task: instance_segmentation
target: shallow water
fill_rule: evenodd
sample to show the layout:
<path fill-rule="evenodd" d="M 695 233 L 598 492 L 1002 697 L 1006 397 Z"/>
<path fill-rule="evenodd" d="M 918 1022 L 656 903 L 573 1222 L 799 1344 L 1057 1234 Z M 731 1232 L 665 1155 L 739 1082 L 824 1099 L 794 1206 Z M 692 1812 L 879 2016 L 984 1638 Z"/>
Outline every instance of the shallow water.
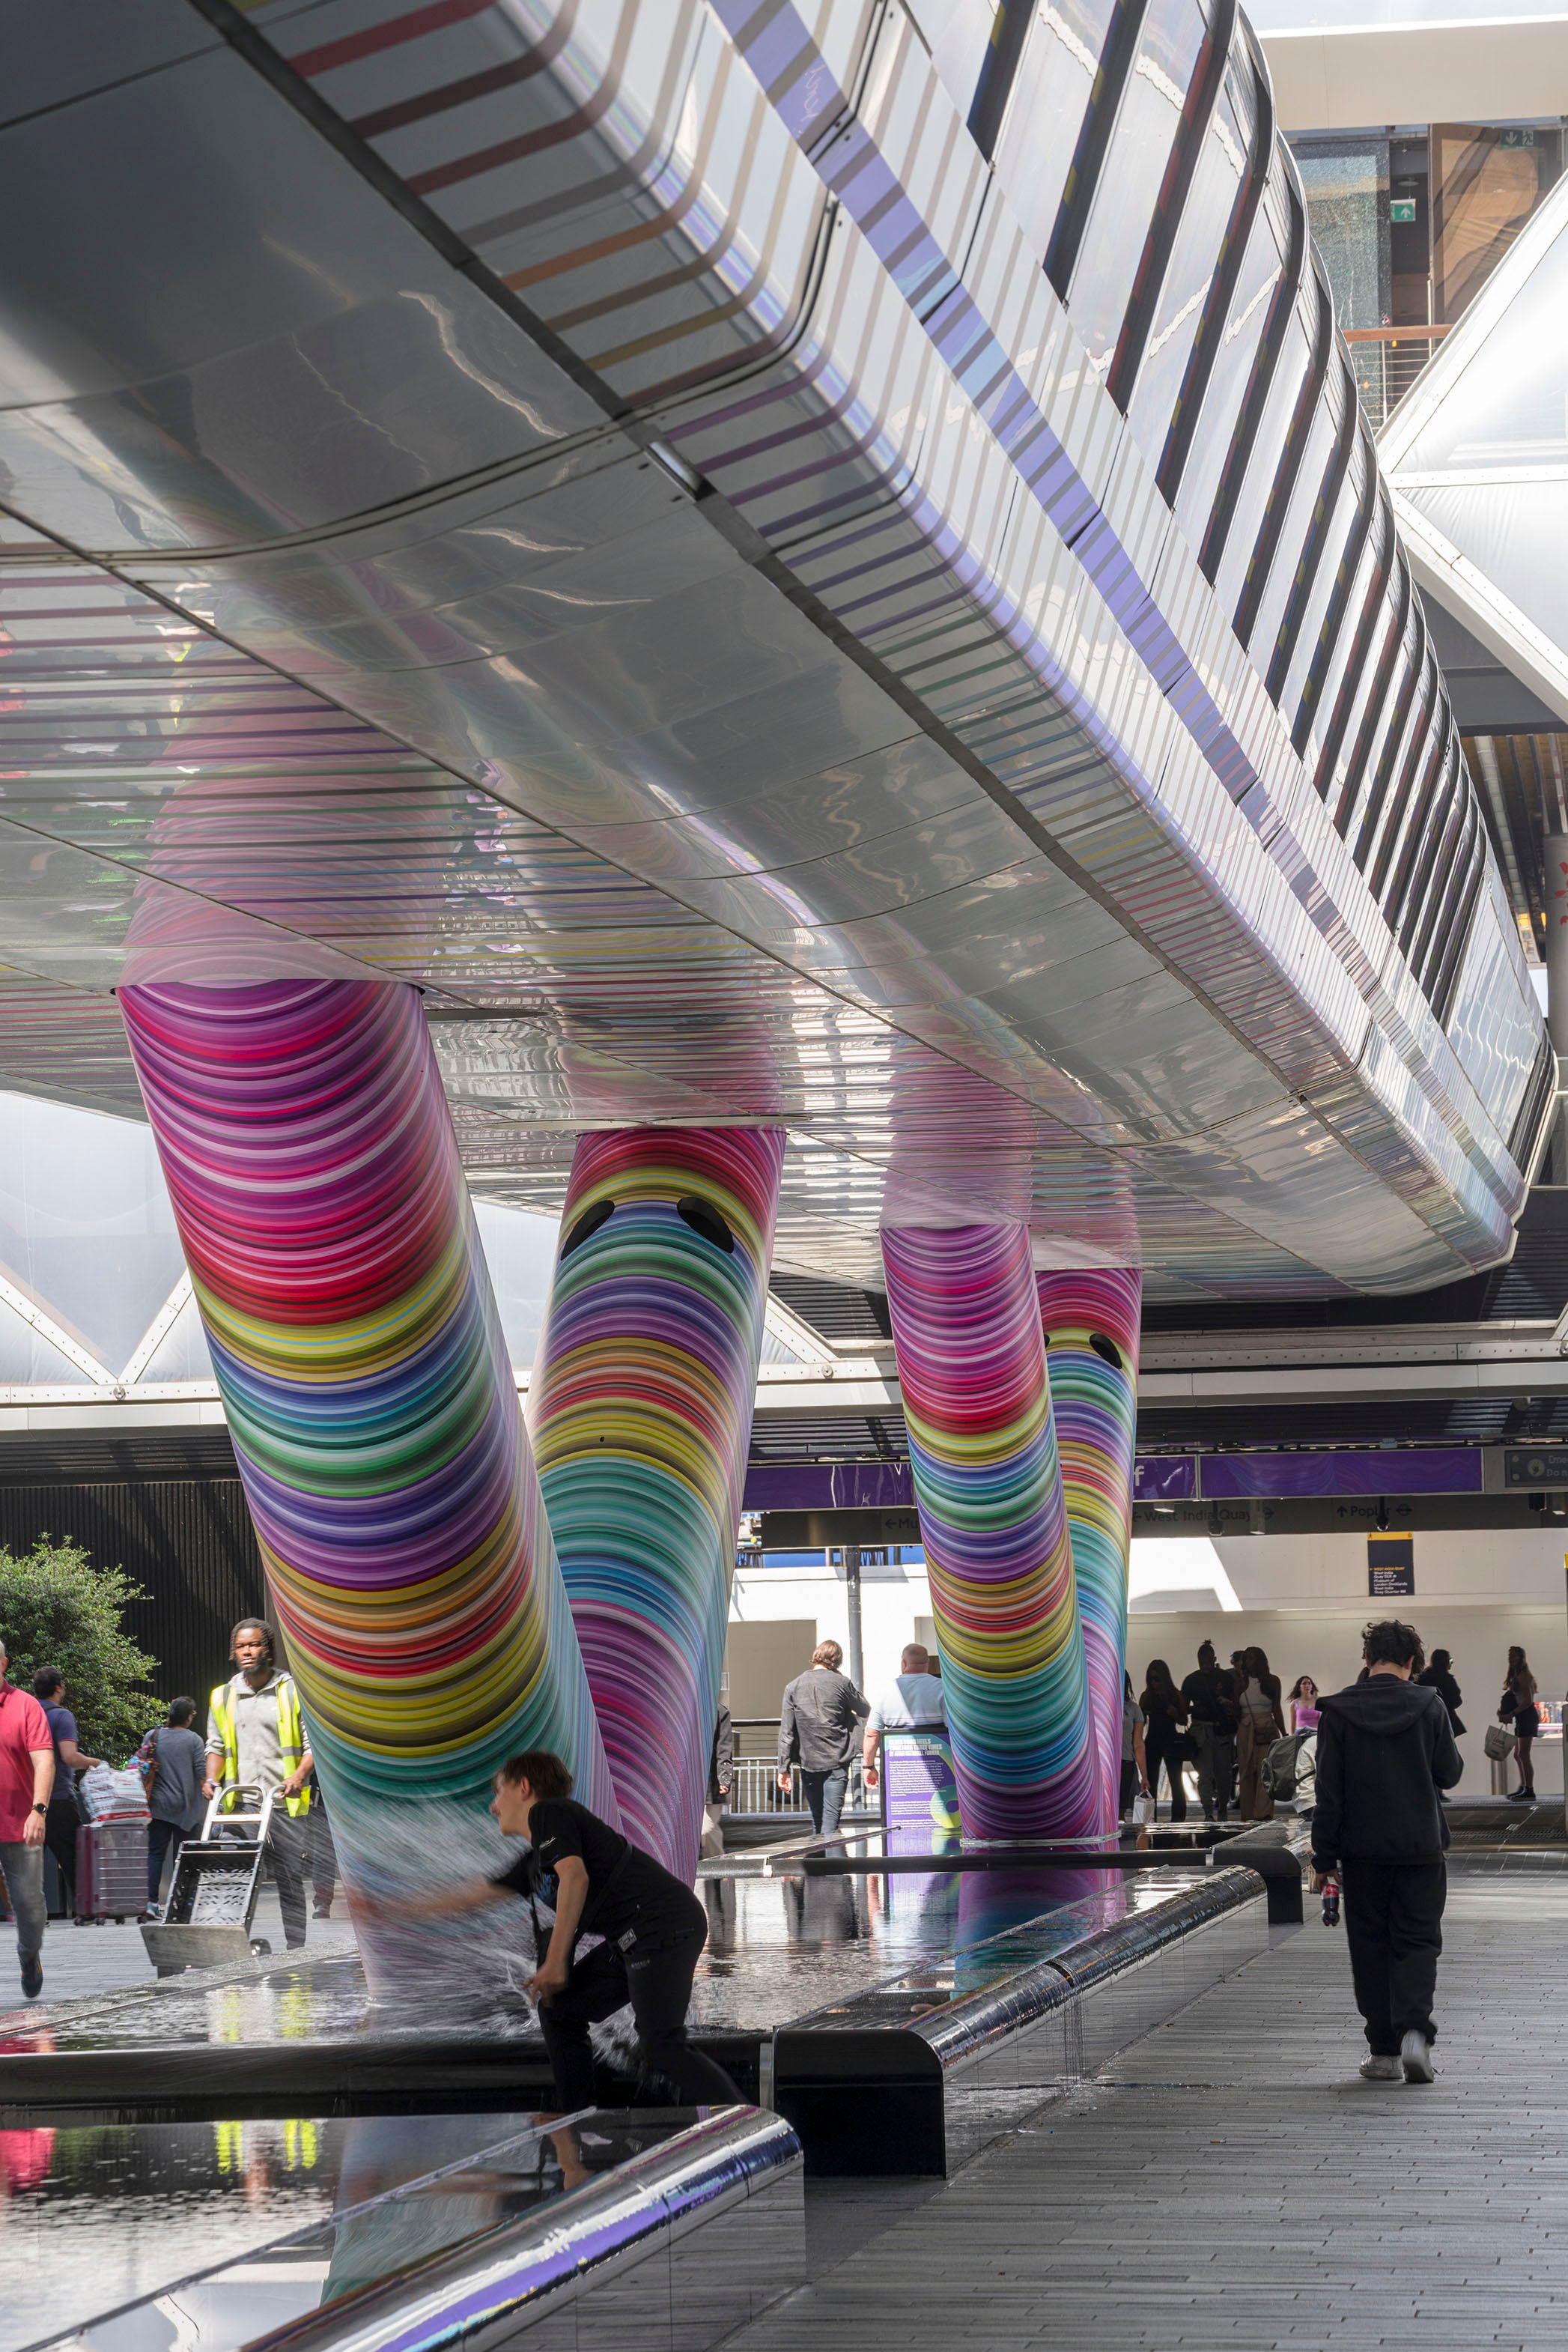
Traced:
<path fill-rule="evenodd" d="M 79 2329 L 95 2315 L 165 2290 L 183 2278 L 445 2167 L 461 2165 L 531 2128 L 531 2116 L 497 2116 L 334 2120 L 310 2119 L 0 2131 L 0 2352 Z M 143 2312 L 116 2336 L 117 2352 L 158 2352 L 182 2339 L 174 2313 Z M 549 2142 L 526 2142 L 532 2199 L 559 2189 L 559 2166 Z M 461 2221 L 461 2177 L 431 2192 L 432 2210 Z M 400 2200 L 401 2246 L 406 2253 L 420 2244 L 419 2206 Z"/>

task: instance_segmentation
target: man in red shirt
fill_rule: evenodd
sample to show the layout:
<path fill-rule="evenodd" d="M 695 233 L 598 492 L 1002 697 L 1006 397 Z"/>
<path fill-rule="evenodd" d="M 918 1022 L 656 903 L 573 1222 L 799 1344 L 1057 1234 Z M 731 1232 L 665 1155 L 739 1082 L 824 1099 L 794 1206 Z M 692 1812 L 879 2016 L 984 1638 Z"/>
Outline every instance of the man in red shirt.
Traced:
<path fill-rule="evenodd" d="M 37 1700 L 5 1679 L 8 1662 L 4 1640 L 0 1637 L 0 1869 L 16 1926 L 22 1990 L 29 2000 L 37 1997 L 42 1987 L 41 1950 L 46 1923 L 43 1860 L 47 1808 L 54 1780 L 53 1741 L 47 1719 Z"/>

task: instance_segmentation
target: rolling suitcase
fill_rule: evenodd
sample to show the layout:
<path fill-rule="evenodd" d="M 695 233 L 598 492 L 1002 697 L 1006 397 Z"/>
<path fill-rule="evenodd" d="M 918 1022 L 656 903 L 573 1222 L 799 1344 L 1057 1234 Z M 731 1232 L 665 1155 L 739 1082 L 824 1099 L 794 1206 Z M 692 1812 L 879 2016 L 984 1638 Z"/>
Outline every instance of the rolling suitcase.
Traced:
<path fill-rule="evenodd" d="M 77 1832 L 75 1913 L 78 1921 L 139 1919 L 147 1907 L 148 1827 L 146 1820 L 109 1819 L 81 1823 Z"/>

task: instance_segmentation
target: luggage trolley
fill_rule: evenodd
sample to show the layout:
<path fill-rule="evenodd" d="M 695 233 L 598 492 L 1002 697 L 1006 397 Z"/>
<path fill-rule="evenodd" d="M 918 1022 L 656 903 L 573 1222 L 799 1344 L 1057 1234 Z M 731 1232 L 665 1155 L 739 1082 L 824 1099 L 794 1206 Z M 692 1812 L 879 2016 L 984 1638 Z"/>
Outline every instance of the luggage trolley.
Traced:
<path fill-rule="evenodd" d="M 251 1935 L 274 1797 L 254 1786 L 225 1783 L 209 1801 L 199 1841 L 180 1846 L 163 1921 L 142 1924 L 142 1939 L 160 1977 L 271 1952 L 270 1943 Z"/>

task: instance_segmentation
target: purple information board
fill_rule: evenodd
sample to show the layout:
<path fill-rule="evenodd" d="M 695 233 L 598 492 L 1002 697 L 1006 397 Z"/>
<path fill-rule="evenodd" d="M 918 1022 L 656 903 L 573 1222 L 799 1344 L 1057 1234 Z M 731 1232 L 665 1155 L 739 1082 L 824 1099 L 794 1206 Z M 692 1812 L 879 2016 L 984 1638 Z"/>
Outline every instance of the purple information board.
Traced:
<path fill-rule="evenodd" d="M 958 1832 L 960 1827 L 956 1777 L 950 1744 L 945 1732 L 930 1729 L 884 1732 L 881 1742 L 884 1820 L 890 1832 L 899 1832 L 902 1851 L 918 1850 L 917 1842 L 931 1841 L 932 1850 Z"/>
<path fill-rule="evenodd" d="M 897 1509 L 915 1507 L 912 1474 L 907 1462 L 850 1462 L 846 1463 L 784 1465 L 749 1465 L 746 1475 L 743 1507 L 747 1512 L 827 1510 L 834 1508 Z"/>
<path fill-rule="evenodd" d="M 1473 1494 L 1482 1491 L 1482 1458 L 1478 1447 L 1437 1449 L 1394 1448 L 1360 1452 L 1263 1453 L 1205 1455 L 1202 1461 L 1202 1492 L 1205 1499 L 1270 1497 L 1400 1496 L 1450 1493 Z"/>
<path fill-rule="evenodd" d="M 1196 1464 L 1190 1455 L 1139 1456 L 1134 1463 L 1134 1502 L 1191 1500 L 1197 1494 Z"/>
<path fill-rule="evenodd" d="M 743 1507 L 748 1512 L 811 1511 L 844 1508 L 914 1509 L 915 1502 L 912 1475 L 907 1462 L 849 1462 L 837 1464 L 749 1465 L 746 1477 Z M 1196 1465 L 1191 1454 L 1139 1457 L 1134 1466 L 1134 1500 L 1193 1500 L 1197 1492 Z"/>

